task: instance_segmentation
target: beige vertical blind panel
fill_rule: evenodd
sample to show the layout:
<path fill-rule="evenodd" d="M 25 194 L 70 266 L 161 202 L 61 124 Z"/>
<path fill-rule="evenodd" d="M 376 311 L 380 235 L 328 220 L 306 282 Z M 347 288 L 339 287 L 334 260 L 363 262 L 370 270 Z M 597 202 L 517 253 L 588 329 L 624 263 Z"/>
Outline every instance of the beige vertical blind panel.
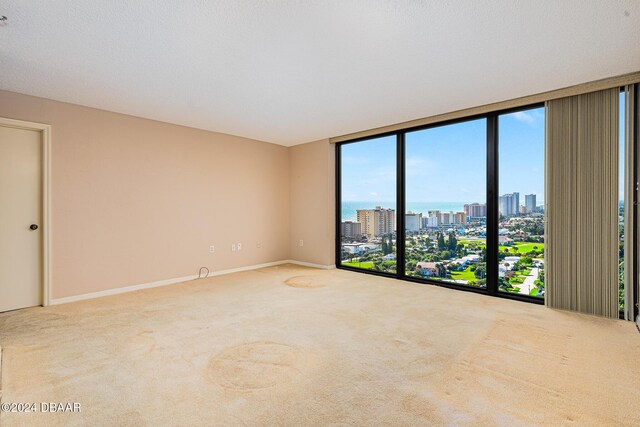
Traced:
<path fill-rule="evenodd" d="M 625 190 L 625 202 L 624 221 L 625 225 L 624 254 L 624 312 L 626 320 L 633 321 L 635 300 L 634 291 L 634 279 L 638 273 L 634 270 L 633 253 L 633 243 L 636 237 L 630 232 L 635 229 L 632 208 L 636 202 L 636 190 L 637 183 L 634 176 L 635 148 L 633 143 L 633 139 L 636 131 L 634 128 L 634 116 L 639 113 L 635 109 L 634 101 L 636 86 L 630 85 L 625 88 L 625 136 L 625 180 L 624 184 Z"/>
<path fill-rule="evenodd" d="M 545 263 L 546 304 L 551 307 L 614 318 L 618 316 L 618 238 L 619 108 L 619 89 L 615 88 L 546 102 L 546 177 L 545 208 L 546 214 Z"/>

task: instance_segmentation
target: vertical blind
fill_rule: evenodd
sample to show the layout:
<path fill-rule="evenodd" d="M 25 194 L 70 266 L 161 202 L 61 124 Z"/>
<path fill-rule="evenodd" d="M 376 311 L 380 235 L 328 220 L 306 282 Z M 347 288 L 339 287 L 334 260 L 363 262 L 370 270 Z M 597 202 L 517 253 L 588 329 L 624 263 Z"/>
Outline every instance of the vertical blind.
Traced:
<path fill-rule="evenodd" d="M 637 113 L 635 110 L 635 93 L 636 87 L 629 85 L 625 89 L 625 180 L 624 184 L 625 190 L 625 217 L 624 222 L 625 226 L 624 253 L 624 316 L 626 320 L 634 321 L 634 313 L 635 299 L 634 290 L 635 280 L 637 273 L 635 269 L 633 244 L 637 238 L 633 233 L 635 229 L 633 210 L 633 206 L 637 203 L 636 196 L 636 188 L 637 184 L 635 176 L 635 147 L 633 141 L 635 133 L 635 122 L 634 118 Z"/>
<path fill-rule="evenodd" d="M 550 101 L 546 102 L 546 159 L 545 202 L 546 218 L 545 235 L 546 304 L 550 307 L 615 318 L 619 316 L 618 293 L 618 256 L 619 90 L 615 88 Z"/>

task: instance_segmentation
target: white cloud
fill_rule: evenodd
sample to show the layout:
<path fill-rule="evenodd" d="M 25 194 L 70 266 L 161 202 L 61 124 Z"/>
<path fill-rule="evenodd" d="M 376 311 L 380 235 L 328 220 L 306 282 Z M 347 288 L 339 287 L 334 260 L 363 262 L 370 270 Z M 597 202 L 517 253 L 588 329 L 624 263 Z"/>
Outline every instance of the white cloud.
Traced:
<path fill-rule="evenodd" d="M 370 192 L 370 195 L 375 197 L 379 195 L 378 194 L 377 192 Z"/>
<path fill-rule="evenodd" d="M 523 111 L 519 112 L 513 113 L 513 117 L 518 120 L 524 122 L 528 123 L 532 123 L 535 120 L 533 116 L 526 112 Z"/>

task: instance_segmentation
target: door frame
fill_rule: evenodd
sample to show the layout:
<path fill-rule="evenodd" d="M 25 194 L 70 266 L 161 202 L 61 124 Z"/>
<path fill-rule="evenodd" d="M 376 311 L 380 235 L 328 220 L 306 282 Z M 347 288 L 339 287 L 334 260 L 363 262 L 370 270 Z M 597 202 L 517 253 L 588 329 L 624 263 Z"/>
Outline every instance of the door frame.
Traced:
<path fill-rule="evenodd" d="M 41 305 L 46 306 L 50 305 L 51 290 L 51 228 L 52 224 L 51 217 L 51 163 L 50 159 L 51 155 L 51 125 L 0 117 L 0 126 L 21 129 L 39 131 L 41 136 L 42 156 L 41 160 L 42 176 L 42 268 L 41 292 L 42 298 Z"/>

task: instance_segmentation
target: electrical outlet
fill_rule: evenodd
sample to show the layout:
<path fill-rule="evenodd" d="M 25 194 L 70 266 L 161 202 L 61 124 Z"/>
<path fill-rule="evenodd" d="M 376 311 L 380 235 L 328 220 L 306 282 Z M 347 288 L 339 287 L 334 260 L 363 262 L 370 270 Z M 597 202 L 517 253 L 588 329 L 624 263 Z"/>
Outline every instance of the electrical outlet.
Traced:
<path fill-rule="evenodd" d="M 236 246 L 237 245 L 233 244 L 231 246 L 231 251 L 234 252 L 236 251 Z"/>
<path fill-rule="evenodd" d="M 304 242 L 301 238 L 299 241 L 299 245 L 301 248 L 304 244 Z"/>
<path fill-rule="evenodd" d="M 215 251 L 215 247 L 214 245 L 210 245 L 209 247 L 209 251 L 210 253 L 214 253 Z"/>
<path fill-rule="evenodd" d="M 257 248 L 261 248 L 262 247 L 262 243 L 261 242 L 257 242 L 256 245 Z"/>
<path fill-rule="evenodd" d="M 237 250 L 240 251 L 242 250 L 242 243 L 237 243 Z"/>

